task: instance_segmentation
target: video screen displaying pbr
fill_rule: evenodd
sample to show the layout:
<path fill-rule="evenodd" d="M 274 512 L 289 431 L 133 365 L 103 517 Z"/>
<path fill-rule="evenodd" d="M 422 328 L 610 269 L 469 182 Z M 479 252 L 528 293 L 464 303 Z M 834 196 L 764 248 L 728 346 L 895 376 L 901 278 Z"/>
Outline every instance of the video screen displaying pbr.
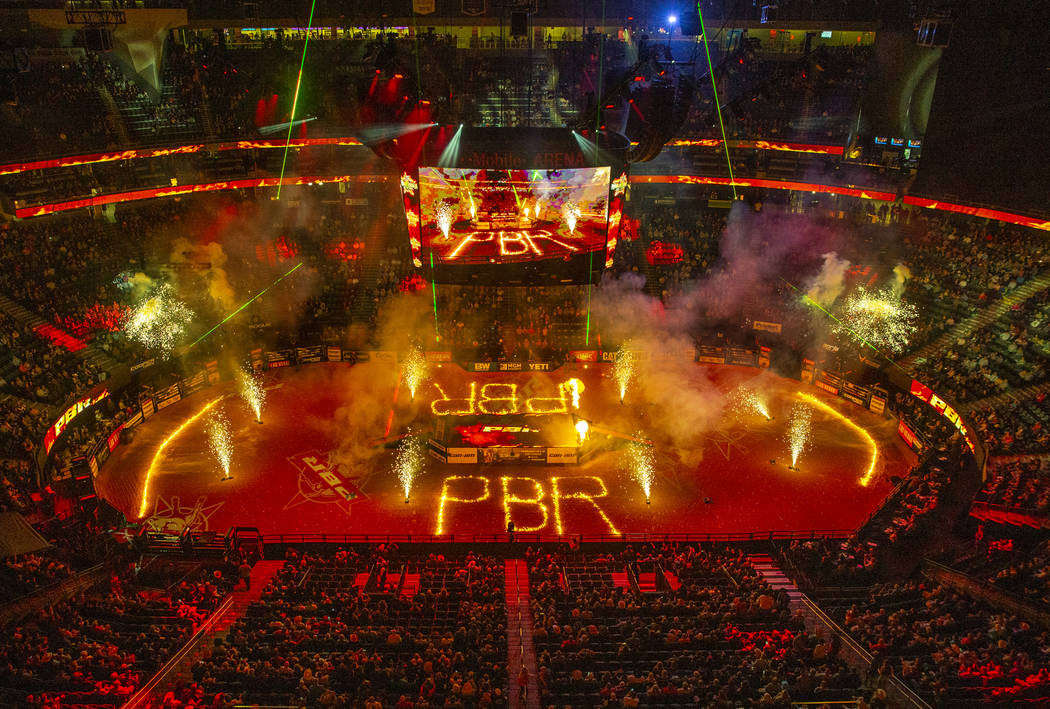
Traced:
<path fill-rule="evenodd" d="M 460 168 L 420 167 L 419 173 L 420 219 L 422 251 L 431 253 L 438 264 L 447 266 L 477 264 L 517 264 L 548 260 L 568 260 L 605 249 L 608 230 L 610 167 L 562 169 L 503 170 Z"/>

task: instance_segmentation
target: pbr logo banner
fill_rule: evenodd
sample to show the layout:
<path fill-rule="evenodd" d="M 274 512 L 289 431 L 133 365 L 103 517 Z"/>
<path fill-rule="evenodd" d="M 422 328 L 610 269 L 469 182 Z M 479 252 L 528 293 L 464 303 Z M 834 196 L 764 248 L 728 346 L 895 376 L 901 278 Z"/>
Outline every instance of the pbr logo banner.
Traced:
<path fill-rule="evenodd" d="M 480 16 L 485 14 L 486 8 L 485 0 L 461 0 L 461 6 L 462 14 L 469 16 Z"/>
<path fill-rule="evenodd" d="M 434 13 L 436 8 L 436 0 L 413 0 L 413 10 L 416 14 L 425 15 Z"/>
<path fill-rule="evenodd" d="M 309 503 L 324 504 L 332 504 L 349 516 L 352 505 L 367 498 L 362 488 L 368 480 L 357 476 L 351 476 L 345 465 L 336 463 L 331 454 L 313 450 L 305 453 L 290 457 L 286 460 L 298 471 L 298 491 L 284 506 L 285 510 Z"/>

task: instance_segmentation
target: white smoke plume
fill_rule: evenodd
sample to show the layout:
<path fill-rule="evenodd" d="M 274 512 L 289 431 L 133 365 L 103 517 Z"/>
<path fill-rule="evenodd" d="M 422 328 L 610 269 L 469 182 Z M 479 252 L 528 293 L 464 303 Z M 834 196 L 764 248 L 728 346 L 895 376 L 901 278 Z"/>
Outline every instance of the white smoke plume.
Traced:
<path fill-rule="evenodd" d="M 823 307 L 830 307 L 842 292 L 845 286 L 845 277 L 850 265 L 850 261 L 840 258 L 834 251 L 823 254 L 824 262 L 819 273 L 807 284 L 806 289 L 808 297 Z"/>

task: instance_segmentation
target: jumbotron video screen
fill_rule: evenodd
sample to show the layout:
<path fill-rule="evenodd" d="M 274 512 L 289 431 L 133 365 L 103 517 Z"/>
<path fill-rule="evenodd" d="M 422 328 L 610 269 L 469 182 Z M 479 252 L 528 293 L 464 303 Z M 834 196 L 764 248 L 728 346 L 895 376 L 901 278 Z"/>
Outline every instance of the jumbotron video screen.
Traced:
<path fill-rule="evenodd" d="M 439 281 L 466 283 L 482 279 L 506 283 L 590 282 L 611 257 L 622 209 L 622 180 L 610 182 L 612 167 L 601 166 L 557 169 L 483 169 L 464 167 L 419 167 L 417 184 L 410 175 L 403 175 L 402 182 L 414 258 Z"/>

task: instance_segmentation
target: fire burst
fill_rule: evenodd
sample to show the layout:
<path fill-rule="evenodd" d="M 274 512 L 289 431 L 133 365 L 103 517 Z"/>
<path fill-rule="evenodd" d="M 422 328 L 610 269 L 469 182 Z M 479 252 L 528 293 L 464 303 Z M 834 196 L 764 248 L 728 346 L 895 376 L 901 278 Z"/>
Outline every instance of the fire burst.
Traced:
<path fill-rule="evenodd" d="M 176 297 L 175 289 L 167 283 L 154 290 L 150 297 L 141 302 L 129 311 L 123 323 L 123 328 L 128 337 L 139 342 L 148 348 L 167 353 L 172 351 L 185 331 L 187 325 L 195 316 L 194 312 Z"/>
<path fill-rule="evenodd" d="M 421 438 L 417 436 L 410 436 L 402 441 L 395 460 L 395 469 L 404 493 L 404 500 L 408 504 L 413 483 L 421 470 L 425 459 L 424 449 Z"/>
<path fill-rule="evenodd" d="M 623 403 L 626 393 L 629 384 L 634 375 L 635 369 L 635 360 L 634 353 L 627 350 L 624 344 L 617 353 L 615 361 L 612 370 L 613 376 L 619 387 L 620 402 Z"/>
<path fill-rule="evenodd" d="M 425 378 L 427 370 L 427 365 L 425 357 L 423 353 L 419 348 L 413 347 L 409 351 L 402 363 L 402 376 L 409 390 L 411 398 L 414 400 L 415 394 L 419 386 Z"/>
<path fill-rule="evenodd" d="M 586 439 L 588 434 L 589 428 L 589 423 L 585 420 L 581 419 L 575 424 L 575 428 L 579 438 L 581 445 Z"/>
<path fill-rule="evenodd" d="M 209 414 L 206 428 L 212 452 L 223 470 L 223 480 L 230 479 L 230 466 L 233 449 L 232 439 L 228 422 L 223 412 L 219 409 L 215 409 Z"/>
<path fill-rule="evenodd" d="M 446 239 L 448 238 L 451 226 L 453 222 L 454 214 L 453 210 L 446 202 L 439 202 L 435 211 L 437 224 Z"/>
<path fill-rule="evenodd" d="M 651 446 L 636 442 L 632 442 L 627 447 L 627 462 L 630 474 L 641 487 L 645 496 L 648 505 L 651 499 L 651 488 L 655 474 L 655 464 Z M 640 431 L 635 437 L 642 437 Z"/>
<path fill-rule="evenodd" d="M 567 226 L 569 227 L 571 234 L 574 234 L 577 222 L 582 213 L 579 205 L 574 202 L 567 202 L 562 208 L 563 215 Z"/>
<path fill-rule="evenodd" d="M 241 397 L 254 414 L 257 422 L 261 424 L 261 412 L 265 402 L 266 394 L 260 380 L 249 373 L 242 371 L 240 373 L 240 395 Z"/>
<path fill-rule="evenodd" d="M 840 312 L 842 324 L 835 328 L 835 332 L 843 332 L 861 340 L 877 345 L 893 352 L 898 352 L 904 349 L 917 328 L 918 309 L 915 305 L 904 302 L 891 286 L 876 292 L 869 292 L 862 286 L 858 286 L 847 299 Z"/>
<path fill-rule="evenodd" d="M 572 407 L 575 409 L 579 409 L 580 395 L 584 388 L 583 382 L 578 379 L 575 378 L 568 380 L 562 384 L 563 389 L 572 395 Z"/>
<path fill-rule="evenodd" d="M 751 413 L 755 413 L 762 416 L 768 420 L 772 419 L 767 406 L 759 394 L 754 390 L 744 386 L 740 386 L 736 391 L 733 400 L 738 411 Z"/>
<path fill-rule="evenodd" d="M 789 426 L 785 439 L 789 446 L 791 453 L 791 467 L 794 468 L 800 456 L 808 448 L 810 443 L 811 421 L 812 413 L 810 407 L 802 403 L 796 403 L 791 410 Z"/>

